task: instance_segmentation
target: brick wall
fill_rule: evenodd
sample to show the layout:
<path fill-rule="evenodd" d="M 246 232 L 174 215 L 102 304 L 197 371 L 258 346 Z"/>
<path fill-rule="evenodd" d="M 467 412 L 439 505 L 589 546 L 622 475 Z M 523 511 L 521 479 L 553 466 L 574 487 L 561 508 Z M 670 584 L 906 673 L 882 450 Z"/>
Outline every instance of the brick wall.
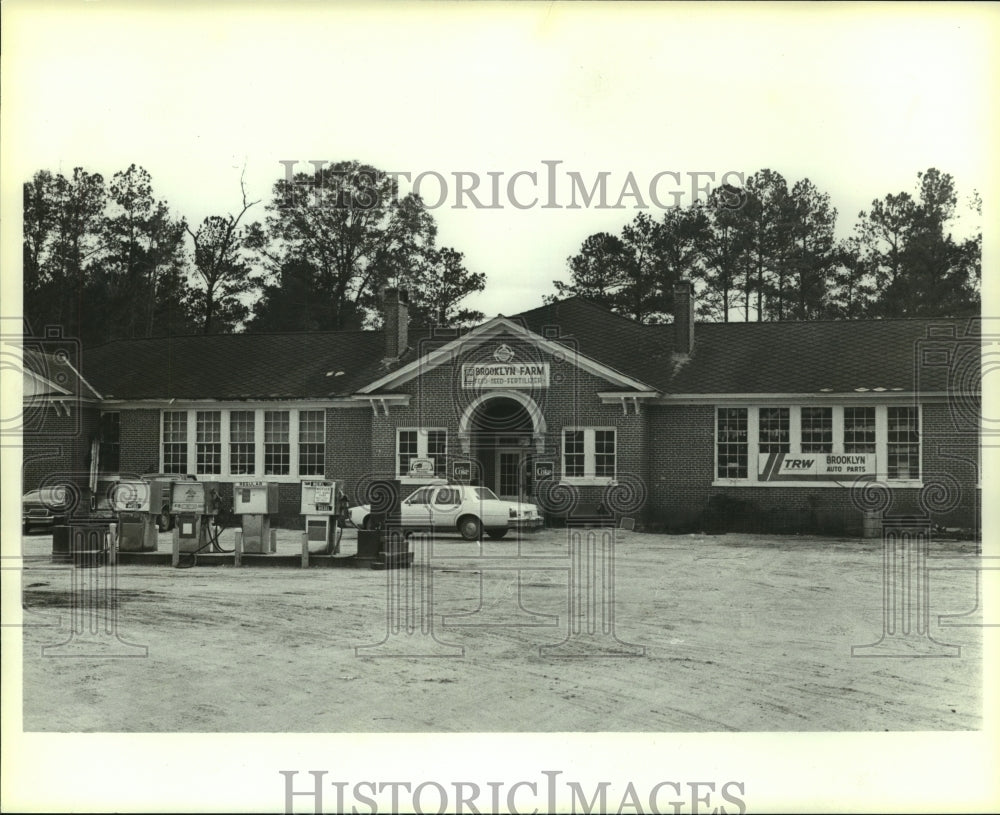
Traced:
<path fill-rule="evenodd" d="M 933 481 L 945 487 L 927 494 L 925 502 L 938 510 L 933 513 L 936 522 L 946 527 L 957 526 L 979 529 L 981 524 L 981 497 L 978 485 L 978 465 L 979 443 L 978 432 L 960 429 L 956 424 L 947 402 L 922 406 L 923 438 L 923 478 L 925 485 Z M 891 507 L 890 512 L 904 511 Z"/>
<path fill-rule="evenodd" d="M 357 485 L 371 472 L 372 430 L 373 411 L 366 404 L 364 408 L 338 409 L 327 409 L 326 414 L 326 459 L 325 468 L 327 478 L 345 481 L 345 490 L 351 503 L 360 503 L 356 499 Z"/>
<path fill-rule="evenodd" d="M 714 456 L 714 406 L 699 406 L 658 407 L 648 408 L 648 420 L 651 445 L 649 452 L 649 509 L 646 520 L 665 525 L 671 529 L 684 529 L 696 526 L 712 492 L 710 485 L 713 478 Z"/>
<path fill-rule="evenodd" d="M 753 528 L 763 525 L 782 531 L 822 530 L 853 533 L 861 530 L 862 514 L 852 501 L 849 488 L 785 487 L 713 487 L 715 407 L 711 405 L 643 407 L 637 416 L 632 407 L 625 414 L 620 404 L 602 404 L 596 394 L 617 387 L 572 365 L 572 349 L 555 357 L 507 336 L 474 348 L 465 356 L 436 367 L 397 389 L 413 396 L 409 407 L 390 406 L 388 415 L 374 413 L 369 407 L 326 410 L 325 477 L 343 481 L 351 503 L 358 503 L 357 486 L 374 477 L 395 477 L 397 427 L 447 427 L 449 457 L 470 457 L 460 444 L 459 424 L 463 414 L 476 397 L 498 391 L 464 389 L 461 385 L 461 362 L 492 360 L 492 352 L 502 341 L 511 346 L 517 361 L 547 363 L 550 368 L 550 387 L 518 390 L 533 397 L 546 421 L 543 453 L 531 446 L 536 455 L 554 460 L 558 474 L 562 465 L 561 433 L 565 426 L 607 426 L 617 430 L 617 472 L 626 489 L 617 493 L 620 501 L 631 502 L 628 512 L 649 523 L 676 530 L 701 528 L 715 514 L 729 512 L 736 527 Z M 924 503 L 932 508 L 935 521 L 945 526 L 979 527 L 980 501 L 977 477 L 977 434 L 954 424 L 947 403 L 923 405 L 923 481 L 942 485 L 940 489 L 924 488 Z M 29 490 L 54 469 L 86 471 L 89 440 L 97 431 L 100 411 L 91 408 L 67 420 L 48 414 L 42 430 L 25 439 L 24 487 Z M 121 415 L 121 471 L 141 473 L 159 470 L 159 410 L 122 410 Z M 281 525 L 301 527 L 299 483 L 281 483 L 279 488 Z M 921 490 L 896 487 L 890 513 L 919 512 Z M 611 494 L 605 486 L 588 485 L 575 488 L 581 502 L 596 503 Z M 224 498 L 231 499 L 231 477 L 222 477 Z M 79 428 L 74 435 L 67 423 Z"/>
<path fill-rule="evenodd" d="M 145 473 L 158 472 L 160 468 L 160 447 L 159 443 L 160 425 L 160 411 L 153 409 L 140 409 L 120 411 L 120 466 L 123 473 L 141 475 Z"/>
<path fill-rule="evenodd" d="M 850 488 L 768 487 L 713 487 L 715 455 L 714 442 L 714 405 L 660 406 L 650 409 L 650 499 L 648 521 L 672 530 L 703 528 L 713 524 L 745 529 L 764 528 L 787 532 L 816 530 L 852 534 L 861 531 L 863 514 L 851 499 Z M 980 528 L 980 498 L 977 483 L 977 440 L 975 434 L 957 433 L 946 404 L 922 405 L 924 503 L 931 511 L 934 522 L 947 527 Z M 920 488 L 893 488 L 889 514 L 922 513 Z"/>
<path fill-rule="evenodd" d="M 388 415 L 373 416 L 371 424 L 372 472 L 382 477 L 394 477 L 396 464 L 396 432 L 398 428 L 443 427 L 448 430 L 448 458 L 468 458 L 469 454 L 461 449 L 458 433 L 462 415 L 473 401 L 484 394 L 502 394 L 492 389 L 474 390 L 461 387 L 461 364 L 483 354 L 488 361 L 493 350 L 502 340 L 514 349 L 517 361 L 549 363 L 550 368 L 550 387 L 516 389 L 532 397 L 545 417 L 544 454 L 532 445 L 536 457 L 553 459 L 559 473 L 562 465 L 561 439 L 563 427 L 612 427 L 616 429 L 617 474 L 623 481 L 645 484 L 648 479 L 647 449 L 648 420 L 644 413 L 636 414 L 632 406 L 626 415 L 620 404 L 603 404 L 596 394 L 600 391 L 616 390 L 617 386 L 582 370 L 571 362 L 572 351 L 558 358 L 505 337 L 494 342 L 489 341 L 466 357 L 439 366 L 393 390 L 413 395 L 408 407 L 391 406 Z M 575 488 L 581 502 L 595 503 L 603 499 L 607 488 L 603 486 L 583 485 Z M 404 495 L 415 488 L 404 488 Z"/>
<path fill-rule="evenodd" d="M 346 490 L 349 496 L 353 495 L 354 486 L 369 470 L 371 442 L 371 409 L 366 408 L 326 409 L 325 477 L 346 482 Z M 121 472 L 139 475 L 160 470 L 160 411 L 155 409 L 131 409 L 121 411 Z M 299 515 L 301 495 L 299 483 L 280 483 L 279 488 L 279 514 L 282 525 L 297 528 L 303 526 Z M 220 493 L 226 502 L 232 500 L 232 483 L 243 478 L 231 476 L 201 476 L 200 481 L 214 480 L 221 484 Z M 48 465 L 42 460 L 37 466 L 41 469 Z"/>
<path fill-rule="evenodd" d="M 304 517 L 300 514 L 301 506 L 301 487 L 299 483 L 279 483 L 278 488 L 279 511 L 277 521 L 277 526 L 282 528 L 299 529 L 304 529 Z M 231 493 L 232 489 L 231 483 L 228 487 L 228 495 L 225 500 L 232 501 Z"/>
<path fill-rule="evenodd" d="M 100 411 L 96 406 L 69 404 L 70 416 L 59 415 L 51 405 L 38 406 L 30 427 L 26 427 L 23 434 L 22 487 L 24 492 L 35 489 L 48 477 L 56 473 L 65 474 L 82 485 L 86 484 L 89 465 L 90 441 L 98 434 Z"/>

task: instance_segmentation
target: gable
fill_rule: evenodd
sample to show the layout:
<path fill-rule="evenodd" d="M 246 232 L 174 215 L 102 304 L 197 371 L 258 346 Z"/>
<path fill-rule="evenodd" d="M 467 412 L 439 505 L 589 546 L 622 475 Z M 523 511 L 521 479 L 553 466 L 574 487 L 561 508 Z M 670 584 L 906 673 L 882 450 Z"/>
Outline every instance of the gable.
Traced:
<path fill-rule="evenodd" d="M 359 390 L 359 394 L 368 395 L 397 388 L 443 365 L 461 366 L 461 377 L 478 387 L 547 387 L 552 372 L 542 357 L 549 356 L 573 365 L 618 389 L 649 392 L 650 388 L 646 383 L 627 375 L 581 352 L 572 337 L 543 336 L 501 315 L 459 337 L 428 338 L 421 341 L 415 360 L 379 378 Z M 518 357 L 517 347 L 522 349 L 522 358 Z"/>
<path fill-rule="evenodd" d="M 32 401 L 48 397 L 64 397 L 71 396 L 70 391 L 56 385 L 47 379 L 28 369 L 24 369 L 22 399 Z"/>
<path fill-rule="evenodd" d="M 102 397 L 72 364 L 65 353 L 47 353 L 27 345 L 22 347 L 23 395 L 24 400 L 73 398 L 79 401 L 91 401 L 98 400 Z"/>

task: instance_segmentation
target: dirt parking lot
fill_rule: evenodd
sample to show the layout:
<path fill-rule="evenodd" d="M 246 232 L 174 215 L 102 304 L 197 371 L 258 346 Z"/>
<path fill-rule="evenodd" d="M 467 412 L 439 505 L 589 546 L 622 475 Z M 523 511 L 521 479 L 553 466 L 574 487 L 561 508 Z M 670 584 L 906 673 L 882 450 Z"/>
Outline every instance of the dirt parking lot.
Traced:
<path fill-rule="evenodd" d="M 50 562 L 50 535 L 24 537 L 24 731 L 233 732 L 696 731 L 967 730 L 982 726 L 982 641 L 975 614 L 961 620 L 974 625 L 942 625 L 937 615 L 964 615 L 976 608 L 976 571 L 958 568 L 975 557 L 970 544 L 933 541 L 929 561 L 930 637 L 957 648 L 954 658 L 852 656 L 852 647 L 877 642 L 883 634 L 882 541 L 795 536 L 705 535 L 668 536 L 617 531 L 613 571 L 572 570 L 567 530 L 549 530 L 482 545 L 443 535 L 429 548 L 418 544 L 414 570 L 127 566 L 87 570 Z M 296 552 L 300 533 L 281 530 L 278 551 Z M 927 640 L 913 633 L 900 647 L 926 648 Z M 355 550 L 354 534 L 346 531 L 342 554 Z M 117 623 L 103 629 L 109 599 Z M 162 534 L 159 551 L 169 551 L 170 534 Z"/>

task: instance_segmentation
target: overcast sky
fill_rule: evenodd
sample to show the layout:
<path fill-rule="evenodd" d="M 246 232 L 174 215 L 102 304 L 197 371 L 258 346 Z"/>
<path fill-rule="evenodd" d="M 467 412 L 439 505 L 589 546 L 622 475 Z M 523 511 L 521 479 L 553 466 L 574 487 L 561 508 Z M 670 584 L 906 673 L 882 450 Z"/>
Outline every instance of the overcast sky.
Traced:
<path fill-rule="evenodd" d="M 250 3 L 242 5 L 132 4 L 127 12 L 106 3 L 18 6 L 5 23 L 4 56 L 5 158 L 17 168 L 3 177 L 8 190 L 40 168 L 69 172 L 77 165 L 109 175 L 135 161 L 152 173 L 155 193 L 192 222 L 237 207 L 243 165 L 251 198 L 267 198 L 285 160 L 359 160 L 388 171 L 442 174 L 450 188 L 435 212 L 440 243 L 464 251 L 469 268 L 487 274 L 487 289 L 471 303 L 489 315 L 536 306 L 588 233 L 617 230 L 638 212 L 635 196 L 622 198 L 620 208 L 568 208 L 571 171 L 589 187 L 606 170 L 609 206 L 617 203 L 631 171 L 644 202 L 657 212 L 648 187 L 661 171 L 655 189 L 662 204 L 692 201 L 692 173 L 750 172 L 769 166 L 793 181 L 807 176 L 834 199 L 841 233 L 848 232 L 859 210 L 886 193 L 913 189 L 918 171 L 934 166 L 954 175 L 963 195 L 985 188 L 990 148 L 1000 143 L 992 111 L 997 67 L 990 54 L 989 8 L 809 6 L 768 8 L 645 4 L 613 10 L 599 4 L 444 6 Z M 480 176 L 479 200 L 490 203 L 488 172 L 499 173 L 499 209 L 456 208 L 455 172 Z M 556 207 L 542 209 L 549 196 L 545 161 L 557 162 Z M 426 175 L 420 190 L 429 204 L 441 197 L 436 176 Z M 526 175 L 515 180 L 511 199 L 507 185 L 518 170 L 537 173 L 537 190 Z"/>

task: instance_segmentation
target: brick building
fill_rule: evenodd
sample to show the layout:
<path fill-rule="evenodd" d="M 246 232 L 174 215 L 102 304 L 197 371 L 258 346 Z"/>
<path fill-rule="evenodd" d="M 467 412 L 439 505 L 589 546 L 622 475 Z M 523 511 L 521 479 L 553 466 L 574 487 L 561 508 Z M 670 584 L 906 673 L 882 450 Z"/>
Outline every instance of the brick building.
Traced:
<path fill-rule="evenodd" d="M 99 442 L 103 431 L 110 439 L 118 434 L 110 425 L 118 419 L 112 411 L 102 415 L 100 395 L 80 373 L 80 347 L 73 341 L 65 339 L 57 332 L 47 337 L 24 337 L 21 347 L 22 373 L 22 411 L 17 420 L 20 426 L 23 456 L 22 460 L 24 490 L 34 489 L 53 480 L 68 480 L 85 486 L 91 472 L 96 472 L 104 462 L 111 468 L 117 467 L 115 446 L 111 441 L 101 449 Z M 93 455 L 103 449 L 107 462 L 93 461 Z"/>
<path fill-rule="evenodd" d="M 82 369 L 99 394 L 107 444 L 117 445 L 121 472 L 184 472 L 221 483 L 263 479 L 279 483 L 283 522 L 294 523 L 302 478 L 342 478 L 353 500 L 373 478 L 399 477 L 407 487 L 420 482 L 418 470 L 486 485 L 502 496 L 521 496 L 558 515 L 573 504 L 598 503 L 655 528 L 757 528 L 794 531 L 860 531 L 864 509 L 891 503 L 892 512 L 927 511 L 944 527 L 979 527 L 980 322 L 940 319 L 855 322 L 695 323 L 692 285 L 683 282 L 675 293 L 679 316 L 673 324 L 644 326 L 576 297 L 462 330 L 410 331 L 405 292 L 385 292 L 385 330 L 179 337 L 115 342 L 86 351 Z"/>

